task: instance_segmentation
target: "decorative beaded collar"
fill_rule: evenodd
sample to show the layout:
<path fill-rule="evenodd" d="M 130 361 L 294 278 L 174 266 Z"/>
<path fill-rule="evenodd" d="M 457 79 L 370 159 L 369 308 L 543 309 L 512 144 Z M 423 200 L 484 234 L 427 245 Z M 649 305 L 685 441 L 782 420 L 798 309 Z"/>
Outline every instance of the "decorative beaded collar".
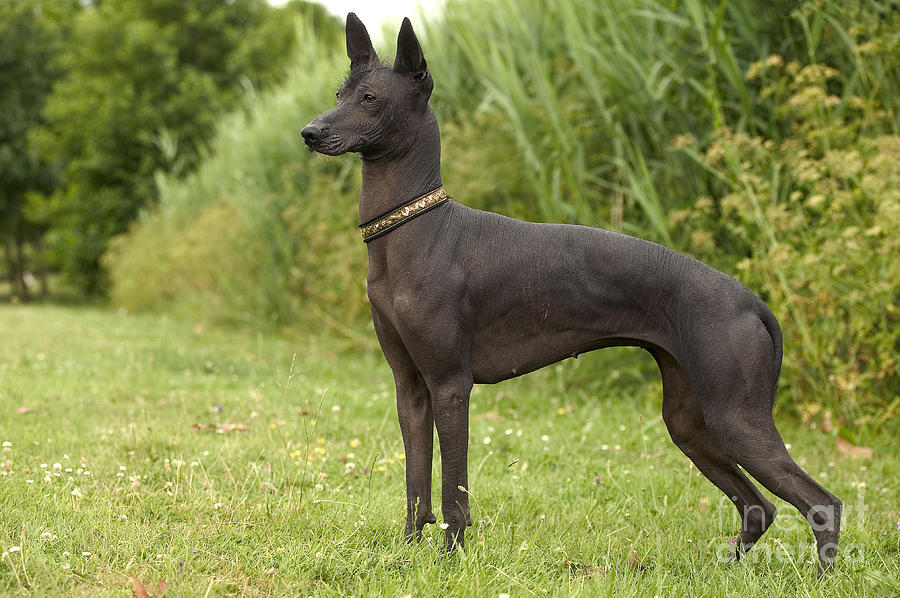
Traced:
<path fill-rule="evenodd" d="M 404 204 L 399 207 L 360 225 L 363 241 L 367 243 L 376 238 L 394 229 L 425 212 L 445 202 L 449 199 L 442 186 L 424 195 Z"/>

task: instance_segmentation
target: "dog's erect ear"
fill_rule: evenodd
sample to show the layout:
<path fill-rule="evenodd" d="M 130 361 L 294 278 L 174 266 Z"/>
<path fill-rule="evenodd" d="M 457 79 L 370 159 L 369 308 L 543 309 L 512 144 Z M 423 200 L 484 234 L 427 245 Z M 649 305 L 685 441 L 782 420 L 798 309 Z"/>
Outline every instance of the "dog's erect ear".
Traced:
<path fill-rule="evenodd" d="M 396 72 L 404 74 L 411 74 L 415 80 L 424 80 L 427 76 L 427 64 L 418 40 L 414 32 L 409 18 L 404 18 L 399 32 L 397 46 L 397 54 L 393 69 Z"/>
<path fill-rule="evenodd" d="M 347 53 L 351 63 L 351 71 L 370 62 L 377 60 L 377 56 L 366 28 L 357 16 L 351 11 L 347 16 L 345 29 Z"/>

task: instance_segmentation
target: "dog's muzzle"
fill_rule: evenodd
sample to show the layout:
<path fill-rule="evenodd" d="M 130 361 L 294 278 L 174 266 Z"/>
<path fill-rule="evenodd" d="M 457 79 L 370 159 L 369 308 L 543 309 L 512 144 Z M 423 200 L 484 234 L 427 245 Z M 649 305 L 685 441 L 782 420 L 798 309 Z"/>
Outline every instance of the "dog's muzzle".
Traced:
<path fill-rule="evenodd" d="M 305 143 L 310 149 L 314 149 L 314 146 L 324 139 L 328 131 L 327 127 L 321 125 L 313 121 L 304 127 L 301 131 L 301 135 Z"/>
<path fill-rule="evenodd" d="M 341 136 L 330 132 L 330 128 L 327 124 L 321 125 L 313 121 L 301 130 L 301 136 L 303 137 L 306 147 L 311 151 L 327 155 L 334 156 L 342 154 L 347 151 L 344 140 Z"/>

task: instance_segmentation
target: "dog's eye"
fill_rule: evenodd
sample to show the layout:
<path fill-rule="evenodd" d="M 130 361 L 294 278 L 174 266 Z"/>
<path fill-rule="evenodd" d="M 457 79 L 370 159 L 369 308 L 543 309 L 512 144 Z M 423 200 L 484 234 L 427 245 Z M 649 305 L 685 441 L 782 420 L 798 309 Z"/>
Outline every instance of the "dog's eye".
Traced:
<path fill-rule="evenodd" d="M 373 95 L 369 94 L 365 94 L 363 97 L 364 102 L 368 104 L 370 104 L 374 102 L 376 98 Z"/>
<path fill-rule="evenodd" d="M 335 97 L 338 98 L 340 97 L 340 92 L 339 90 L 335 92 Z"/>

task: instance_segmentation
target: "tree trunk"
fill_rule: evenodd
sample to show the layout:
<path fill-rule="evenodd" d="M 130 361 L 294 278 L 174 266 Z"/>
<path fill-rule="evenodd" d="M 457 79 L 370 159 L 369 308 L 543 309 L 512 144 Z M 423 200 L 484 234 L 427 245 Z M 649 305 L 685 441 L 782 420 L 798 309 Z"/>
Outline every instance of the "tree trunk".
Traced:
<path fill-rule="evenodd" d="M 21 218 L 15 218 L 12 223 L 10 241 L 7 245 L 7 260 L 10 265 L 11 292 L 14 297 L 24 302 L 29 300 L 29 290 L 25 280 L 25 276 L 26 266 L 24 252 L 24 243 Z"/>
<path fill-rule="evenodd" d="M 41 300 L 45 300 L 49 298 L 50 293 L 49 286 L 47 271 L 45 266 L 41 265 L 38 270 L 38 278 L 40 286 L 40 296 Z"/>
<path fill-rule="evenodd" d="M 21 221 L 17 223 L 16 230 L 13 234 L 13 238 L 16 246 L 16 260 L 18 263 L 18 270 L 16 274 L 19 280 L 19 286 L 23 292 L 19 297 L 23 302 L 31 300 L 31 296 L 28 290 L 28 283 L 25 282 L 25 240 L 23 239 Z"/>
<path fill-rule="evenodd" d="M 18 281 L 16 264 L 15 261 L 15 254 L 13 248 L 12 234 L 5 239 L 5 246 L 4 251 L 7 263 L 7 275 L 10 287 L 10 298 L 11 300 L 18 297 L 17 286 Z"/>
<path fill-rule="evenodd" d="M 47 269 L 47 268 L 42 258 L 43 248 L 42 236 L 38 233 L 32 240 L 32 246 L 35 258 L 35 266 L 37 278 L 40 286 L 40 299 L 45 300 L 50 296 Z"/>

